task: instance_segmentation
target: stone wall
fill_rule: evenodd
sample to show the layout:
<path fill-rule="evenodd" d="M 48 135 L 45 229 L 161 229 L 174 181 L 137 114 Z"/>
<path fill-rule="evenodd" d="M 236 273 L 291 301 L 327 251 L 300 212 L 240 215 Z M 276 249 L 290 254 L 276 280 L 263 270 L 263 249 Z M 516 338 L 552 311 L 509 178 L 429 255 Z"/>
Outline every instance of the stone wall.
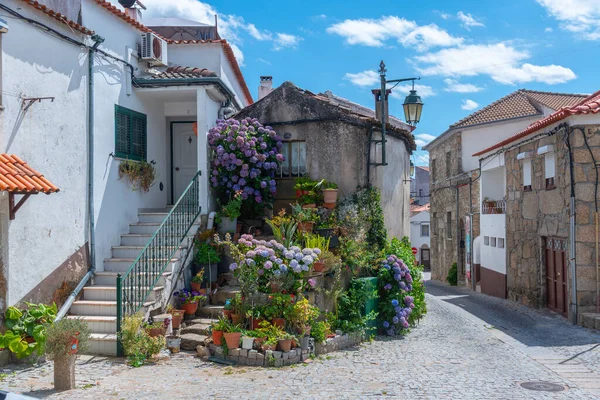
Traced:
<path fill-rule="evenodd" d="M 461 165 L 462 140 L 460 131 L 434 147 L 429 149 L 430 157 L 431 219 L 431 263 L 432 279 L 445 281 L 449 270 L 455 261 L 458 265 L 459 282 L 464 282 L 465 270 L 465 249 L 460 242 L 465 240 L 465 218 L 471 211 L 475 213 L 473 219 L 473 240 L 479 233 L 479 188 L 478 171 L 463 172 Z M 447 212 L 451 212 L 451 237 L 449 237 L 447 225 Z M 450 153 L 450 170 L 448 175 L 446 168 L 446 153 Z M 458 203 L 458 219 L 457 216 L 457 201 Z"/>
<path fill-rule="evenodd" d="M 534 307 L 544 307 L 546 303 L 546 282 L 544 238 L 549 237 L 563 239 L 569 244 L 569 219 L 570 185 L 569 158 L 567 147 L 561 134 L 545 136 L 537 140 L 510 150 L 505 153 L 507 196 L 506 246 L 507 252 L 507 282 L 509 299 Z M 594 191 L 595 171 L 590 154 L 586 148 L 581 131 L 575 131 L 571 137 L 574 160 L 577 224 L 576 244 L 577 254 L 577 295 L 580 313 L 593 310 L 595 302 L 595 284 L 596 280 L 595 261 Z M 537 155 L 537 148 L 550 144 L 554 145 L 556 157 L 556 188 L 548 191 L 545 187 L 544 164 L 544 155 Z M 516 160 L 517 154 L 532 151 L 532 191 L 523 192 L 522 161 Z M 598 160 L 600 157 L 600 133 L 596 129 L 595 134 L 588 136 L 588 142 Z M 568 267 L 568 292 L 570 292 L 572 276 Z M 567 246 L 567 261 L 569 249 Z"/>

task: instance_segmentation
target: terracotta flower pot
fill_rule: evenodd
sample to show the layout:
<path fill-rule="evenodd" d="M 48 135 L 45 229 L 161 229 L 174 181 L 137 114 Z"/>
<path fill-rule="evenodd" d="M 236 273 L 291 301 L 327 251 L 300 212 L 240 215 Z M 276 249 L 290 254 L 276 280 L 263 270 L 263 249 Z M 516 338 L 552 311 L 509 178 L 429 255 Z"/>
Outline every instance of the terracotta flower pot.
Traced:
<path fill-rule="evenodd" d="M 321 272 L 323 271 L 325 267 L 325 263 L 321 261 L 316 261 L 313 265 L 313 271 L 316 272 Z"/>
<path fill-rule="evenodd" d="M 298 230 L 303 233 L 310 233 L 313 231 L 314 223 L 315 222 L 299 222 L 298 225 Z"/>
<path fill-rule="evenodd" d="M 328 209 L 334 209 L 336 205 L 336 203 L 324 203 L 323 206 Z"/>
<path fill-rule="evenodd" d="M 307 326 L 305 327 L 298 327 L 297 326 L 296 331 L 299 335 L 308 336 L 309 336 L 311 331 L 311 326 Z"/>
<path fill-rule="evenodd" d="M 268 350 L 270 350 L 275 351 L 277 346 L 275 345 L 267 345 L 265 344 L 261 346 L 262 351 L 265 352 Z"/>
<path fill-rule="evenodd" d="M 229 320 L 231 320 L 232 311 L 230 310 L 223 310 L 223 313 L 225 317 Z"/>
<path fill-rule="evenodd" d="M 214 344 L 217 346 L 221 346 L 222 344 L 223 331 L 215 330 L 213 330 L 212 333 L 213 344 Z"/>
<path fill-rule="evenodd" d="M 334 205 L 337 201 L 338 195 L 338 189 L 323 189 L 322 191 L 323 195 L 324 203 L 334 203 Z"/>
<path fill-rule="evenodd" d="M 175 329 L 179 328 L 184 317 L 185 311 L 186 310 L 174 310 L 171 312 L 172 320 L 172 327 Z"/>
<path fill-rule="evenodd" d="M 199 290 L 196 290 L 202 295 L 206 295 L 207 293 L 207 289 L 205 288 L 199 288 Z"/>
<path fill-rule="evenodd" d="M 257 318 L 259 319 L 252 319 L 251 322 L 251 330 L 255 330 L 259 328 L 261 323 L 265 320 L 263 319 Z"/>
<path fill-rule="evenodd" d="M 292 341 L 291 339 L 286 339 L 284 340 L 280 340 L 279 339 L 278 344 L 280 351 L 287 352 L 291 351 Z"/>
<path fill-rule="evenodd" d="M 197 302 L 195 303 L 190 303 L 184 304 L 182 305 L 182 309 L 185 310 L 185 314 L 190 315 L 194 315 L 196 312 L 198 308 L 198 304 Z"/>
<path fill-rule="evenodd" d="M 261 337 L 263 338 L 255 338 L 254 340 L 255 344 L 257 344 L 261 346 L 265 342 L 267 338 L 265 337 Z"/>
<path fill-rule="evenodd" d="M 307 204 L 303 205 L 303 208 L 307 209 L 310 208 L 316 208 L 316 204 L 314 203 L 309 203 L 311 204 Z"/>
<path fill-rule="evenodd" d="M 166 330 L 165 328 L 147 328 L 146 331 L 150 337 L 165 336 Z"/>
<path fill-rule="evenodd" d="M 285 326 L 285 318 L 273 318 L 271 321 L 272 324 L 281 328 L 284 328 Z"/>
<path fill-rule="evenodd" d="M 233 314 L 232 312 L 231 317 L 231 319 L 233 324 L 236 325 L 240 324 L 242 321 L 242 315 L 240 314 Z"/>
<path fill-rule="evenodd" d="M 191 285 L 191 290 L 193 291 L 200 292 L 201 288 L 201 283 L 196 283 L 192 282 Z"/>
<path fill-rule="evenodd" d="M 233 332 L 229 333 L 223 333 L 223 335 L 227 344 L 228 349 L 235 349 L 239 348 L 240 341 L 241 337 L 241 332 Z"/>
<path fill-rule="evenodd" d="M 295 190 L 295 194 L 296 198 L 300 198 L 302 195 L 302 190 L 297 190 L 299 189 Z"/>

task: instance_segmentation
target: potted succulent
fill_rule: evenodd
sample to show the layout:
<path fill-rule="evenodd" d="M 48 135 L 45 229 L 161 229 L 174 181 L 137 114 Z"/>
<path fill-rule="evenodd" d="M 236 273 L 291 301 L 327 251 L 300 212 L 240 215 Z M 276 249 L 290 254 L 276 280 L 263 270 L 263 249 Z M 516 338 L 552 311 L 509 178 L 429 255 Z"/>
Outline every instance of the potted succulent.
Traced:
<path fill-rule="evenodd" d="M 220 220 L 218 228 L 218 232 L 223 235 L 227 233 L 233 233 L 237 232 L 237 219 L 241 214 L 241 208 L 243 200 L 242 197 L 242 191 L 238 190 L 235 194 L 233 198 L 229 200 L 229 202 L 222 206 L 221 210 L 219 211 L 218 216 Z"/>
<path fill-rule="evenodd" d="M 279 350 L 285 352 L 289 352 L 291 349 L 292 345 L 292 341 L 295 340 L 295 336 L 292 335 L 288 333 L 285 333 L 278 337 L 278 346 Z"/>
<path fill-rule="evenodd" d="M 229 320 L 225 318 L 221 317 L 217 321 L 213 322 L 211 326 L 211 334 L 213 342 L 216 346 L 221 346 L 222 342 L 222 338 L 225 331 L 228 330 L 231 324 Z"/>
<path fill-rule="evenodd" d="M 334 205 L 327 208 L 331 208 L 335 207 L 335 203 L 337 202 L 338 196 L 338 187 L 336 183 L 330 182 L 325 182 L 321 185 L 323 194 L 324 204 L 329 205 Z"/>
<path fill-rule="evenodd" d="M 198 292 L 202 294 L 206 294 L 206 289 L 202 289 L 202 284 L 204 280 L 204 275 L 205 271 L 203 266 L 201 266 L 199 272 L 195 275 L 192 277 L 191 284 L 191 290 L 194 291 Z"/>
<path fill-rule="evenodd" d="M 177 298 L 183 309 L 187 315 L 194 315 L 198 309 L 199 303 L 205 301 L 206 297 L 197 292 L 189 291 L 185 288 L 180 291 L 172 294 Z"/>
<path fill-rule="evenodd" d="M 239 348 L 241 336 L 241 328 L 237 325 L 231 324 L 233 323 L 228 323 L 223 332 L 223 336 L 226 342 L 228 349 L 235 349 Z"/>
<path fill-rule="evenodd" d="M 90 329 L 85 321 L 78 319 L 63 319 L 56 323 L 46 325 L 46 340 L 45 351 L 49 358 L 54 360 L 54 386 L 56 390 L 70 390 L 75 388 L 75 362 L 77 353 L 87 350 L 87 342 L 90 336 Z"/>
<path fill-rule="evenodd" d="M 220 258 L 218 254 L 216 249 L 211 244 L 204 242 L 196 241 L 196 252 L 194 256 L 194 262 L 197 268 L 197 271 L 204 270 L 205 278 L 211 283 L 217 281 L 217 265 L 220 261 Z M 206 276 L 209 272 L 210 272 L 210 276 Z"/>
<path fill-rule="evenodd" d="M 167 311 L 171 316 L 172 328 L 177 330 L 180 326 L 185 314 L 185 310 L 177 309 L 176 309 L 170 305 L 167 307 Z"/>

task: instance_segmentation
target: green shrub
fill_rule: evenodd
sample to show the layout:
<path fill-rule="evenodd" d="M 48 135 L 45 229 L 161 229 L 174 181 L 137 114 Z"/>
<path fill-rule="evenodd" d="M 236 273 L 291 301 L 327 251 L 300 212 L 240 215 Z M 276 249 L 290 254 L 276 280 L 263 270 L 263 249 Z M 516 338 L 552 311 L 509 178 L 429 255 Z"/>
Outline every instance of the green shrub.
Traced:
<path fill-rule="evenodd" d="M 457 286 L 458 282 L 458 280 L 457 263 L 455 261 L 450 269 L 446 278 L 448 283 L 452 286 Z"/>
<path fill-rule="evenodd" d="M 29 356 L 35 352 L 40 355 L 44 354 L 47 336 L 46 331 L 47 327 L 53 323 L 57 313 L 57 307 L 55 303 L 51 306 L 41 304 L 25 303 L 27 308 L 21 311 L 15 307 L 8 307 L 5 314 L 4 325 L 6 329 L 5 333 L 0 335 L 0 349 L 8 348 L 17 358 L 21 359 Z"/>
<path fill-rule="evenodd" d="M 125 354 L 128 358 L 130 365 L 134 367 L 140 367 L 148 359 L 157 354 L 165 347 L 165 340 L 164 336 L 150 337 L 144 328 L 142 328 L 144 317 L 140 312 L 136 314 L 125 316 L 123 319 L 119 335 L 123 348 Z"/>
<path fill-rule="evenodd" d="M 81 353 L 86 351 L 89 338 L 91 333 L 87 323 L 79 319 L 63 319 L 56 323 L 46 327 L 46 332 L 47 336 L 46 349 L 46 354 L 52 359 L 70 354 L 72 347 L 72 338 L 77 336 L 78 342 L 77 352 Z"/>

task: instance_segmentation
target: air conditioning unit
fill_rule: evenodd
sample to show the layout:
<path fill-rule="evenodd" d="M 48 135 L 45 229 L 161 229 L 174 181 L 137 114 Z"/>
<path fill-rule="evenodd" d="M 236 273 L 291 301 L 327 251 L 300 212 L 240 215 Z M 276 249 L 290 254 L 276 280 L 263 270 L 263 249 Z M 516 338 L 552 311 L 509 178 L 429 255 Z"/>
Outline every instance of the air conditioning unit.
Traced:
<path fill-rule="evenodd" d="M 144 60 L 148 60 L 151 64 L 156 65 L 167 66 L 167 42 L 163 39 L 159 37 L 155 34 L 151 32 L 142 33 L 141 39 L 141 58 Z"/>

